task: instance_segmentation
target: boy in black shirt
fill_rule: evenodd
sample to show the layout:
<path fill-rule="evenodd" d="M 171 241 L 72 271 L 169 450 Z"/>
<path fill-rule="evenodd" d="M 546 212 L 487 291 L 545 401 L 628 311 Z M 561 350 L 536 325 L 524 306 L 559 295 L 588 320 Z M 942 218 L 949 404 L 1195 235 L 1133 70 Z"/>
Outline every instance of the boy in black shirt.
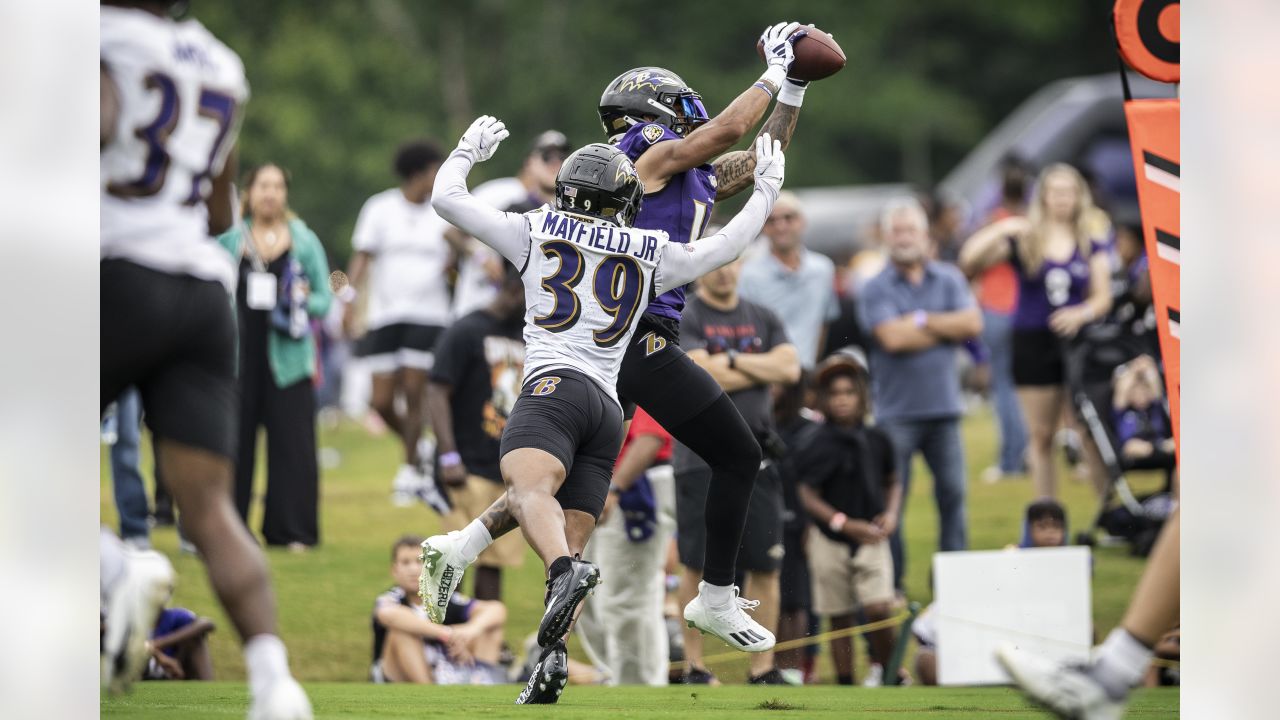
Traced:
<path fill-rule="evenodd" d="M 887 540 L 895 528 L 903 492 L 894 467 L 894 451 L 888 436 L 877 428 L 865 426 L 864 419 L 869 406 L 867 369 L 852 355 L 838 353 L 826 359 L 815 372 L 820 406 L 826 420 L 796 461 L 802 482 L 797 488 L 801 504 L 814 519 L 818 532 L 809 533 L 807 548 L 812 578 L 814 612 L 829 617 L 832 631 L 853 626 L 859 604 L 870 622 L 888 618 L 894 596 L 892 558 Z M 854 684 L 852 638 L 844 637 L 830 641 L 839 684 Z M 869 634 L 872 661 L 886 667 L 893 650 L 893 630 L 886 628 Z"/>

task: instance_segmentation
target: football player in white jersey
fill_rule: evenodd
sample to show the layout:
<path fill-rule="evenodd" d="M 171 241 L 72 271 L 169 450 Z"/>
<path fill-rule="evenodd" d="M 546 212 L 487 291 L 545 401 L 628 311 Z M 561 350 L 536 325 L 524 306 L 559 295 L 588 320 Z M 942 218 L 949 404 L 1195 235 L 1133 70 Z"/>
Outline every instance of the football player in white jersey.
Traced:
<path fill-rule="evenodd" d="M 236 278 L 231 257 L 211 238 L 232 224 L 233 149 L 248 88 L 240 58 L 195 20 L 176 21 L 167 16 L 171 2 L 104 3 L 100 13 L 101 107 L 101 302 L 100 401 L 103 409 L 128 386 L 138 387 L 157 449 L 159 467 L 182 514 L 185 533 L 204 557 L 211 583 L 242 638 L 252 698 L 249 717 L 276 720 L 312 718 L 309 700 L 289 672 L 284 645 L 277 635 L 275 603 L 264 558 L 230 501 L 238 400 L 235 382 L 235 323 L 228 294 Z M 103 655 L 103 680 L 113 691 L 125 689 L 146 662 L 145 641 L 173 578 L 166 562 L 126 555 L 104 535 L 102 555 L 105 632 Z"/>
<path fill-rule="evenodd" d="M 622 435 L 623 415 L 615 390 L 618 371 L 641 310 L 656 295 L 689 282 L 737 257 L 760 231 L 783 182 L 784 159 L 779 143 L 764 134 L 756 144 L 755 190 L 743 210 L 718 233 L 695 244 L 671 244 L 665 232 L 631 227 L 645 191 L 633 164 L 618 148 L 604 144 L 587 145 L 566 159 L 557 177 L 554 209 L 548 205 L 521 215 L 500 212 L 469 195 L 464 181 L 473 164 L 489 159 L 508 133 L 502 122 L 486 115 L 475 121 L 438 172 L 432 203 L 443 218 L 493 248 L 520 269 L 526 287 L 525 374 L 523 390 L 507 422 L 501 442 L 500 465 L 513 515 L 548 570 L 546 609 L 537 634 L 544 653 L 517 703 L 555 703 L 568 677 L 563 639 L 579 606 L 601 577 L 598 567 L 579 558 L 603 507 Z M 439 616 L 439 593 L 451 593 L 465 568 L 490 538 L 478 519 L 464 530 L 424 541 L 421 591 L 430 614 Z M 756 624 L 743 612 L 746 602 L 734 606 L 734 620 L 747 632 Z"/>

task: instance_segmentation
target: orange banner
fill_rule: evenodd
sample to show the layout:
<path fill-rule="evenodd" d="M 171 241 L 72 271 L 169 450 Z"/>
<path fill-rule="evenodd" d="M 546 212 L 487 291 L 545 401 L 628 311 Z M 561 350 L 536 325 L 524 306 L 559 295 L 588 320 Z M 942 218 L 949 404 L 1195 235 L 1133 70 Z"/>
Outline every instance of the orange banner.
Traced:
<path fill-rule="evenodd" d="M 1165 369 L 1171 418 L 1179 457 L 1181 448 L 1180 429 L 1180 135 L 1178 100 L 1135 100 L 1124 103 L 1133 153 L 1145 242 L 1150 271 L 1159 337 Z"/>

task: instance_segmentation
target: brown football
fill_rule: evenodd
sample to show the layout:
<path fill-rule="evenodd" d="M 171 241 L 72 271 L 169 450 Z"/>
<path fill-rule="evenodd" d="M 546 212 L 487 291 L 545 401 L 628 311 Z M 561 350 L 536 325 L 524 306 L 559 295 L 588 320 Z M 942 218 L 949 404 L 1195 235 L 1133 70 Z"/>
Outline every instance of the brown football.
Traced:
<path fill-rule="evenodd" d="M 830 34 L 813 27 L 801 27 L 806 34 L 794 42 L 795 58 L 788 75 L 796 79 L 813 81 L 826 78 L 840 71 L 846 65 L 846 58 L 843 51 Z M 763 43 L 757 42 L 757 51 L 760 57 L 764 58 Z"/>

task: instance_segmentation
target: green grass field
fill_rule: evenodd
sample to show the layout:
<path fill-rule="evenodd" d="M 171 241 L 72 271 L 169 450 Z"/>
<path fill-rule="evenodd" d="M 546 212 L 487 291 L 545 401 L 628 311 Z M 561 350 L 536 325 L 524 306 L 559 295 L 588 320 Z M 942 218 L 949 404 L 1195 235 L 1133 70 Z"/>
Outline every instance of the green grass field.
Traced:
<path fill-rule="evenodd" d="M 389 585 L 389 545 L 403 533 L 433 534 L 439 527 L 438 516 L 423 506 L 399 510 L 388 503 L 389 483 L 398 463 L 396 444 L 390 437 L 371 437 L 356 424 L 344 423 L 339 429 L 321 431 L 320 444 L 338 451 L 342 459 L 336 467 L 322 471 L 322 545 L 311 553 L 299 555 L 273 549 L 267 551 L 278 601 L 281 634 L 288 645 L 293 672 L 304 682 L 364 682 L 371 657 L 370 613 L 374 597 Z M 983 409 L 966 420 L 964 429 L 969 475 L 970 540 L 972 549 L 992 549 L 1017 541 L 1023 509 L 1033 494 L 1028 479 L 989 485 L 976 479 L 996 454 L 993 418 Z M 860 709 L 871 700 L 930 717 L 951 717 L 940 708 L 973 708 L 972 712 L 1026 713 L 1020 701 L 1005 690 L 900 690 L 844 696 L 834 689 L 787 690 L 784 700 L 806 705 L 805 714 Z M 450 689 L 424 690 L 315 685 L 317 704 L 324 716 L 358 717 L 421 713 L 421 697 L 467 698 L 465 704 L 444 703 L 451 710 L 487 713 L 510 702 L 516 692 L 511 687 L 465 695 Z M 218 680 L 244 680 L 243 662 L 234 631 L 212 595 L 198 558 L 179 553 L 175 530 L 166 527 L 153 532 L 153 544 L 172 559 L 180 579 L 173 603 L 213 618 L 219 627 L 210 640 Z M 175 710 L 177 702 L 193 710 L 172 716 L 209 717 L 242 713 L 242 691 L 238 686 L 148 683 L 133 697 L 103 704 L 112 716 L 133 717 L 145 706 Z M 918 462 L 904 525 L 910 558 L 905 584 L 910 597 L 927 604 L 929 556 L 936 545 L 936 516 L 928 474 Z M 1096 550 L 1093 596 L 1096 632 L 1100 638 L 1118 622 L 1143 564 L 1120 547 Z M 530 550 L 523 566 L 504 578 L 504 595 L 509 607 L 507 634 L 513 648 L 534 628 L 541 613 L 542 569 Z M 653 708 L 653 712 L 688 714 L 687 692 L 679 690 L 603 692 L 573 687 L 571 696 L 594 709 Z M 747 709 L 779 692 L 736 687 L 732 690 L 700 691 L 698 709 L 728 713 Z M 1097 509 L 1087 485 L 1064 479 L 1062 496 L 1074 528 L 1084 525 Z M 104 447 L 100 494 L 102 523 L 117 526 Z M 740 683 L 747 670 L 744 656 L 712 667 L 725 682 Z M 150 452 L 144 447 L 144 476 L 151 477 Z M 824 678 L 832 677 L 825 651 L 820 666 Z M 708 655 L 725 650 L 713 641 L 706 646 Z M 1176 705 L 1176 699 L 1157 702 L 1165 711 Z M 1155 485 L 1157 477 L 1143 478 L 1139 487 Z M 250 517 L 255 531 L 261 520 Z"/>
<path fill-rule="evenodd" d="M 884 717 L 938 720 L 953 718 L 1037 718 L 1042 715 L 1010 688 L 845 688 L 831 685 L 788 688 L 747 686 L 692 689 L 686 685 L 663 688 L 629 687 L 570 687 L 555 707 L 513 707 L 514 686 L 484 687 L 435 687 L 379 686 L 344 683 L 312 683 L 307 685 L 317 718 L 367 719 L 441 717 L 528 718 L 678 718 L 689 717 L 730 719 L 788 717 Z M 241 683 L 146 683 L 131 696 L 104 702 L 103 717 L 142 718 L 180 717 L 189 720 L 243 717 L 246 691 Z M 1137 692 L 1129 708 L 1128 718 L 1166 718 L 1178 715 L 1179 695 L 1175 689 L 1162 689 Z"/>

